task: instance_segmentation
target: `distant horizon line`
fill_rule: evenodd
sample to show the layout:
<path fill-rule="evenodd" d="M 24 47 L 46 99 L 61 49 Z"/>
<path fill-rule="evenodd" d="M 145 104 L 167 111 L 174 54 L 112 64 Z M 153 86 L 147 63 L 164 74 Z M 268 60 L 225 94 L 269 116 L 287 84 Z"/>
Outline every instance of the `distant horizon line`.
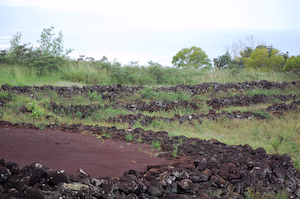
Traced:
<path fill-rule="evenodd" d="M 185 29 L 177 28 L 130 28 L 115 27 L 105 28 L 57 28 L 53 26 L 55 29 L 70 30 L 143 30 L 162 31 L 202 31 L 200 30 L 209 31 L 219 30 L 228 31 L 252 31 L 273 30 L 292 30 L 296 31 L 296 30 L 300 31 L 300 27 L 299 29 L 295 29 L 285 28 L 287 29 L 273 28 L 264 29 L 258 28 L 251 29 L 241 28 L 208 28 L 202 29 L 184 28 Z M 38 30 L 47 28 L 51 28 L 50 27 L 36 28 L 1 28 L 0 26 L 0 30 Z"/>

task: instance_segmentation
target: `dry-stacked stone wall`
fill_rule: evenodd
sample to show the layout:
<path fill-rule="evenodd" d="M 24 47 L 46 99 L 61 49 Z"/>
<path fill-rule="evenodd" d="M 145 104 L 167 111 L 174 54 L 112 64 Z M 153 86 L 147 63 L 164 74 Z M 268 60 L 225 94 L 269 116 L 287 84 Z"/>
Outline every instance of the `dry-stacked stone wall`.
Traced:
<path fill-rule="evenodd" d="M 175 92 L 186 91 L 190 92 L 191 94 L 195 94 L 211 92 L 221 92 L 219 91 L 227 92 L 231 92 L 232 90 L 233 89 L 239 91 L 248 90 L 252 90 L 256 88 L 259 89 L 278 89 L 282 90 L 290 86 L 293 86 L 300 87 L 300 82 L 299 80 L 290 82 L 271 82 L 266 80 L 263 80 L 259 81 L 251 81 L 249 82 L 247 81 L 239 83 L 233 83 L 235 82 L 221 84 L 216 82 L 208 83 L 204 83 L 196 85 L 186 85 L 184 84 L 171 87 L 160 87 L 155 90 L 160 91 L 171 91 Z"/>
<path fill-rule="evenodd" d="M 48 85 L 42 86 L 35 86 L 31 87 L 25 86 L 24 87 L 18 86 L 10 86 L 5 84 L 1 86 L 1 90 L 10 90 L 19 93 L 33 94 L 36 92 L 43 90 L 50 90 L 55 91 L 61 96 L 65 96 L 67 97 L 76 95 L 81 93 L 86 94 L 90 92 L 97 92 L 97 94 L 101 94 L 104 99 L 112 98 L 118 95 L 129 95 L 145 88 L 142 86 L 132 87 L 128 86 L 124 86 L 120 84 L 115 84 L 104 86 L 98 85 L 88 86 L 84 86 L 81 88 L 77 86 L 67 87 L 52 86 Z M 156 91 L 176 92 L 187 91 L 193 94 L 205 93 L 210 92 L 217 92 L 221 91 L 226 92 L 231 92 L 232 89 L 239 90 L 251 90 L 256 88 L 261 89 L 280 89 L 282 90 L 290 86 L 300 87 L 300 80 L 289 82 L 272 82 L 265 80 L 257 81 L 235 83 L 226 83 L 222 84 L 214 82 L 210 83 L 204 83 L 196 85 L 184 85 L 157 87 Z"/>
<path fill-rule="evenodd" d="M 104 86 L 99 85 L 87 86 L 83 86 L 82 88 L 77 86 L 66 87 L 52 86 L 51 85 L 37 86 L 30 87 L 26 86 L 23 87 L 19 86 L 10 86 L 6 84 L 5 84 L 0 87 L 5 91 L 8 90 L 21 94 L 26 94 L 34 96 L 35 92 L 43 91 L 44 90 L 49 90 L 57 92 L 58 95 L 62 97 L 71 97 L 75 95 L 81 94 L 85 94 L 86 96 L 90 91 L 91 93 L 95 92 L 101 95 L 103 99 L 108 99 L 113 98 L 119 95 L 129 95 L 140 90 L 144 88 L 143 86 L 132 87 L 128 86 L 124 86 L 120 84 L 115 84 Z"/>

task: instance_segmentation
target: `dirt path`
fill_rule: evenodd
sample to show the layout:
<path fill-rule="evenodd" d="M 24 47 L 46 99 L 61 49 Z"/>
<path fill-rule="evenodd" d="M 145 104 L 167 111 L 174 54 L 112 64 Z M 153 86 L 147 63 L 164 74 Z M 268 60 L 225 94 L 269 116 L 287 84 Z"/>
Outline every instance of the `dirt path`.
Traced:
<path fill-rule="evenodd" d="M 143 172 L 148 164 L 158 164 L 168 162 L 166 160 L 149 155 L 150 150 L 147 145 L 128 143 L 119 141 L 99 139 L 91 136 L 87 136 L 80 134 L 58 131 L 23 129 L 18 129 L 0 128 L 0 159 L 3 158 L 6 162 L 11 161 L 15 162 L 21 167 L 37 162 L 54 170 L 65 170 L 67 174 L 72 175 L 80 168 L 92 176 L 97 177 L 101 177 L 105 176 L 116 177 L 122 176 L 124 172 L 132 169 Z M 148 154 L 144 152 L 148 150 Z"/>

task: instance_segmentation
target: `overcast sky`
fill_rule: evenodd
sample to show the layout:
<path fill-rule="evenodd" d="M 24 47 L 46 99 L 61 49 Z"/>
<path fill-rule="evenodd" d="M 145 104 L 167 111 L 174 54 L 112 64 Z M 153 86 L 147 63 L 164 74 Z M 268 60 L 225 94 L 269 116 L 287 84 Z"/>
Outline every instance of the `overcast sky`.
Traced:
<path fill-rule="evenodd" d="M 83 0 L 81 1 L 73 0 L 0 0 L 0 5 L 19 6 L 36 6 L 41 8 L 45 8 L 67 10 L 79 10 L 101 14 L 120 15 L 129 18 L 126 28 L 136 28 L 136 24 L 139 24 L 139 28 L 144 29 L 220 29 L 226 28 L 229 29 L 235 28 L 242 29 L 300 29 L 300 14 L 299 10 L 300 6 L 300 0 L 179 0 L 181 1 L 173 0 Z"/>

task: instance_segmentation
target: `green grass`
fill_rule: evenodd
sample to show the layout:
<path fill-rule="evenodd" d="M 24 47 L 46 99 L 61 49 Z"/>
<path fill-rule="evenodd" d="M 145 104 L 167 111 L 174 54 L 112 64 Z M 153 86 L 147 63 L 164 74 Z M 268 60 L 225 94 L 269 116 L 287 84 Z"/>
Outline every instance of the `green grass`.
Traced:
<path fill-rule="evenodd" d="M 139 92 L 144 99 L 156 100 L 161 101 L 171 102 L 180 101 L 189 101 L 191 98 L 191 94 L 187 92 L 181 91 L 183 92 L 157 92 L 152 89 L 148 87 L 143 88 L 145 89 L 139 91 Z"/>
<path fill-rule="evenodd" d="M 62 78 L 61 73 L 57 72 L 49 72 L 44 75 L 45 76 L 40 76 L 38 75 L 38 71 L 35 69 L 31 69 L 26 67 L 15 65 L 0 65 L 0 84 L 7 84 L 13 86 L 28 86 L 39 85 L 39 86 L 47 84 L 53 84 L 62 81 Z"/>

